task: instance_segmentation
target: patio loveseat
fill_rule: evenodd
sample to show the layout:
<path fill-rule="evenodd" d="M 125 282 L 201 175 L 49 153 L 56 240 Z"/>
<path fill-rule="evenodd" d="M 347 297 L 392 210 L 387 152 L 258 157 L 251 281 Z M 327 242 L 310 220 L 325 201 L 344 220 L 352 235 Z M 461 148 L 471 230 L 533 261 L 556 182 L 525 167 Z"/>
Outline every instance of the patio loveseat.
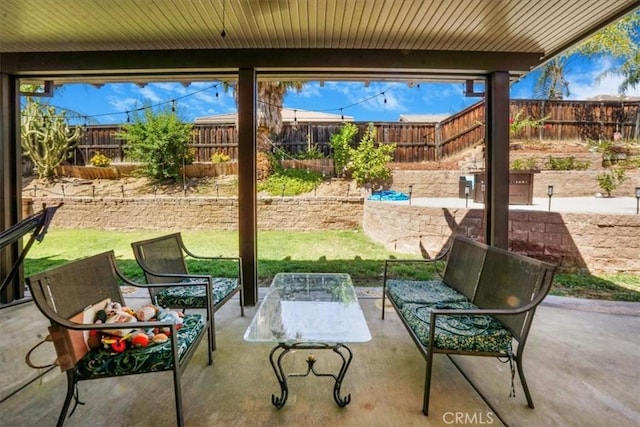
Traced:
<path fill-rule="evenodd" d="M 49 330 L 57 355 L 56 363 L 67 375 L 67 392 L 57 423 L 62 427 L 73 397 L 79 404 L 77 383 L 81 381 L 137 374 L 172 371 L 173 379 L 177 425 L 184 426 L 181 383 L 181 377 L 203 337 L 208 336 L 209 324 L 204 315 L 198 313 L 188 314 L 181 319 L 181 323 L 169 320 L 143 321 L 116 323 L 96 322 L 100 312 L 111 303 L 126 305 L 120 289 L 120 283 L 135 286 L 144 286 L 132 282 L 122 275 L 116 264 L 113 250 L 65 264 L 59 267 L 26 278 L 35 304 L 51 323 Z M 91 346 L 84 332 L 91 338 L 92 331 L 104 333 L 108 323 L 109 333 L 128 330 L 148 331 L 158 329 L 169 339 L 138 346 L 127 345 L 127 349 L 108 346 L 104 340 L 95 347 Z M 113 411 L 118 411 L 117 394 L 106 394 L 104 399 L 113 399 Z M 208 365 L 212 365 L 212 353 L 208 347 Z M 209 296 L 209 289 L 205 281 L 201 285 Z M 138 394 L 141 399 L 148 399 L 146 392 Z"/>
<path fill-rule="evenodd" d="M 434 260 L 386 260 L 384 268 L 383 306 L 382 319 L 387 297 L 426 360 L 426 371 L 423 401 L 423 413 L 428 416 L 431 375 L 433 355 L 437 353 L 447 354 L 454 364 L 459 368 L 450 355 L 485 356 L 507 358 L 511 366 L 511 391 L 515 395 L 514 381 L 515 363 L 529 407 L 535 408 L 523 372 L 523 353 L 536 308 L 548 293 L 552 283 L 555 269 L 553 265 L 461 237 L 455 237 L 450 248 L 444 274 L 441 280 L 431 280 L 427 281 L 394 279 L 390 268 L 392 264 L 432 262 Z"/>

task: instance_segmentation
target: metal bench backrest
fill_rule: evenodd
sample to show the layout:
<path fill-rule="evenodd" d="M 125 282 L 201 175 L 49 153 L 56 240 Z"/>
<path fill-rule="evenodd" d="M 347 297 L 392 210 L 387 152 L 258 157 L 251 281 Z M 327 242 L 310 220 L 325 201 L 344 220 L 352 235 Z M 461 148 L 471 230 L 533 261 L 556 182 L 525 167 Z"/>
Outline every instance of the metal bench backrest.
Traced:
<path fill-rule="evenodd" d="M 71 262 L 47 271 L 33 275 L 27 279 L 34 300 L 42 312 L 52 321 L 52 312 L 66 319 L 80 312 L 85 308 L 106 298 L 110 298 L 114 302 L 124 303 L 120 288 L 113 251 L 109 251 L 83 259 Z"/>
<path fill-rule="evenodd" d="M 166 277 L 158 277 L 152 272 L 176 274 L 188 274 L 187 268 L 184 257 L 183 245 L 180 233 L 174 233 L 155 238 L 132 243 L 132 246 L 135 258 L 144 271 L 146 281 L 150 284 L 159 283 L 170 283 L 178 281 L 174 278 Z M 150 293 L 152 298 L 154 298 L 157 290 L 156 288 L 149 288 Z"/>
<path fill-rule="evenodd" d="M 484 262 L 488 246 L 478 242 L 465 238 L 456 236 L 451 246 L 443 278 L 443 281 L 448 285 L 464 295 L 471 301 L 475 294 Z"/>
<path fill-rule="evenodd" d="M 540 302 L 547 294 L 551 286 L 555 269 L 553 265 L 498 248 L 490 247 L 487 252 L 484 266 L 473 302 L 480 307 L 486 308 L 509 309 L 521 307 L 534 301 Z M 505 316 L 495 315 L 506 327 L 510 329 L 516 339 L 520 341 L 527 333 L 535 311 L 535 307 L 522 314 Z"/>

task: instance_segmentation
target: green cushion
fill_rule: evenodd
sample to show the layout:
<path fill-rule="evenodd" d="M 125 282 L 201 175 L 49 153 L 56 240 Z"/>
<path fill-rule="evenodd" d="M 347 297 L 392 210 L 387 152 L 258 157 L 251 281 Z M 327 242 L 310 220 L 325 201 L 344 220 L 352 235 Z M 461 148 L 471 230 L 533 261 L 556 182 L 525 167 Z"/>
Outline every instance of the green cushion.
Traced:
<path fill-rule="evenodd" d="M 171 348 L 171 341 L 160 344 L 152 344 L 145 348 L 134 348 L 128 349 L 121 353 L 116 353 L 103 349 L 89 351 L 75 366 L 75 372 L 79 380 L 143 373 L 168 370 L 174 367 Z M 195 341 L 205 326 L 204 317 L 199 314 L 187 314 L 183 319 L 183 325 L 178 331 L 178 351 L 180 360 Z"/>
<path fill-rule="evenodd" d="M 386 286 L 389 293 L 398 306 L 402 308 L 406 303 L 431 304 L 443 302 L 449 302 L 466 301 L 466 297 L 455 290 L 449 287 L 443 282 L 439 280 L 422 281 L 400 280 L 388 280 Z"/>
<path fill-rule="evenodd" d="M 492 316 L 484 315 L 464 316 L 437 316 L 434 343 L 434 348 L 461 351 L 507 353 L 511 352 L 512 340 L 512 335 L 508 329 L 504 328 L 502 324 Z M 406 321 L 424 346 L 428 348 L 429 336 L 430 314 L 435 308 L 468 309 L 477 309 L 475 305 L 469 302 L 453 302 L 427 305 L 423 304 L 407 303 L 402 307 L 401 312 Z"/>
<path fill-rule="evenodd" d="M 206 307 L 206 294 L 204 286 L 182 286 L 166 288 L 156 294 L 156 302 L 158 306 L 171 308 L 178 307 L 198 307 L 202 308 Z M 214 306 L 221 302 L 224 298 L 237 289 L 239 280 L 231 278 L 213 278 L 212 285 L 212 294 Z M 189 283 L 200 279 L 188 279 L 183 282 Z"/>

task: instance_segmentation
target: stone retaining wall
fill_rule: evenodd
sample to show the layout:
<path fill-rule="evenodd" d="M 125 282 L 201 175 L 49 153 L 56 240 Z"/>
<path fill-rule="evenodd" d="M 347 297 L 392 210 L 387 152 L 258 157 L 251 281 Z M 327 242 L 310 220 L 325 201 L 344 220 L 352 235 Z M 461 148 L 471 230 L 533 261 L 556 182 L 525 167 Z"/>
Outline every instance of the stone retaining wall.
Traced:
<path fill-rule="evenodd" d="M 392 188 L 397 191 L 408 192 L 409 185 L 413 185 L 411 194 L 415 197 L 459 197 L 459 176 L 469 176 L 469 172 L 458 170 L 443 171 L 431 170 L 394 170 Z M 585 171 L 543 171 L 534 174 L 534 182 L 533 197 L 547 197 L 547 185 L 554 185 L 554 195 L 558 197 L 577 197 L 592 196 L 603 191 L 597 183 L 596 177 L 602 170 L 589 170 Z M 620 187 L 613 192 L 613 196 L 634 196 L 634 188 L 640 186 L 640 170 L 626 172 L 626 179 Z"/>
<path fill-rule="evenodd" d="M 64 204 L 57 212 L 53 219 L 52 226 L 58 228 L 88 228 L 108 230 L 129 230 L 144 229 L 167 230 L 202 229 L 219 230 L 233 230 L 238 228 L 238 198 L 224 197 L 217 198 L 199 197 L 173 198 L 166 197 L 150 198 L 105 198 L 70 197 L 64 198 L 23 198 L 24 214 L 28 214 L 33 211 L 33 206 L 39 207 L 44 203 L 50 206 L 63 202 Z M 285 197 L 283 198 L 258 198 L 258 226 L 260 230 L 281 230 L 310 231 L 330 229 L 339 230 L 361 228 L 363 198 L 359 197 L 323 197 L 307 198 Z"/>
<path fill-rule="evenodd" d="M 588 270 L 592 272 L 624 272 L 640 274 L 640 215 L 584 214 L 518 210 L 509 212 L 509 249 L 538 259 L 550 261 L 567 270 Z M 438 208 L 402 205 L 368 200 L 363 207 L 363 231 L 374 240 L 391 249 L 403 252 L 435 256 L 447 245 L 452 235 L 462 235 L 481 240 L 483 227 L 483 210 L 473 209 Z"/>

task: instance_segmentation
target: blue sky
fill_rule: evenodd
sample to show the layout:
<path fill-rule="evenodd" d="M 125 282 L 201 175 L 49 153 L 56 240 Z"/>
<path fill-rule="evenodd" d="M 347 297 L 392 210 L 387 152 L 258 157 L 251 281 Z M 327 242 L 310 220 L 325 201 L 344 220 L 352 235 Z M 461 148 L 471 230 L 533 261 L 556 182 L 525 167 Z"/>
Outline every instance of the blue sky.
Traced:
<path fill-rule="evenodd" d="M 452 114 L 476 102 L 480 99 L 464 97 L 464 87 L 462 83 L 423 83 L 409 87 L 406 83 L 382 82 L 370 82 L 368 86 L 361 82 L 308 82 L 301 93 L 291 93 L 286 96 L 284 105 L 294 109 L 320 111 L 351 116 L 357 121 L 398 121 L 400 114 Z M 231 91 L 225 92 L 221 82 L 193 82 L 186 87 L 179 83 L 151 83 L 143 87 L 132 84 L 109 84 L 99 88 L 83 84 L 68 84 L 59 89 L 49 101 L 53 105 L 71 110 L 88 117 L 88 123 L 113 124 L 126 122 L 128 113 L 146 104 L 171 107 L 175 99 L 176 108 L 183 120 L 190 121 L 197 117 L 232 112 L 236 109 Z M 575 57 L 566 65 L 571 94 L 567 99 L 585 99 L 599 95 L 618 95 L 617 89 L 621 81 L 620 77 L 610 75 L 598 79 L 602 72 L 610 68 L 611 64 L 607 59 L 589 59 Z M 511 98 L 533 98 L 533 87 L 537 73 L 534 71 L 520 81 L 512 84 Z M 640 87 L 627 92 L 627 96 L 640 96 Z"/>

